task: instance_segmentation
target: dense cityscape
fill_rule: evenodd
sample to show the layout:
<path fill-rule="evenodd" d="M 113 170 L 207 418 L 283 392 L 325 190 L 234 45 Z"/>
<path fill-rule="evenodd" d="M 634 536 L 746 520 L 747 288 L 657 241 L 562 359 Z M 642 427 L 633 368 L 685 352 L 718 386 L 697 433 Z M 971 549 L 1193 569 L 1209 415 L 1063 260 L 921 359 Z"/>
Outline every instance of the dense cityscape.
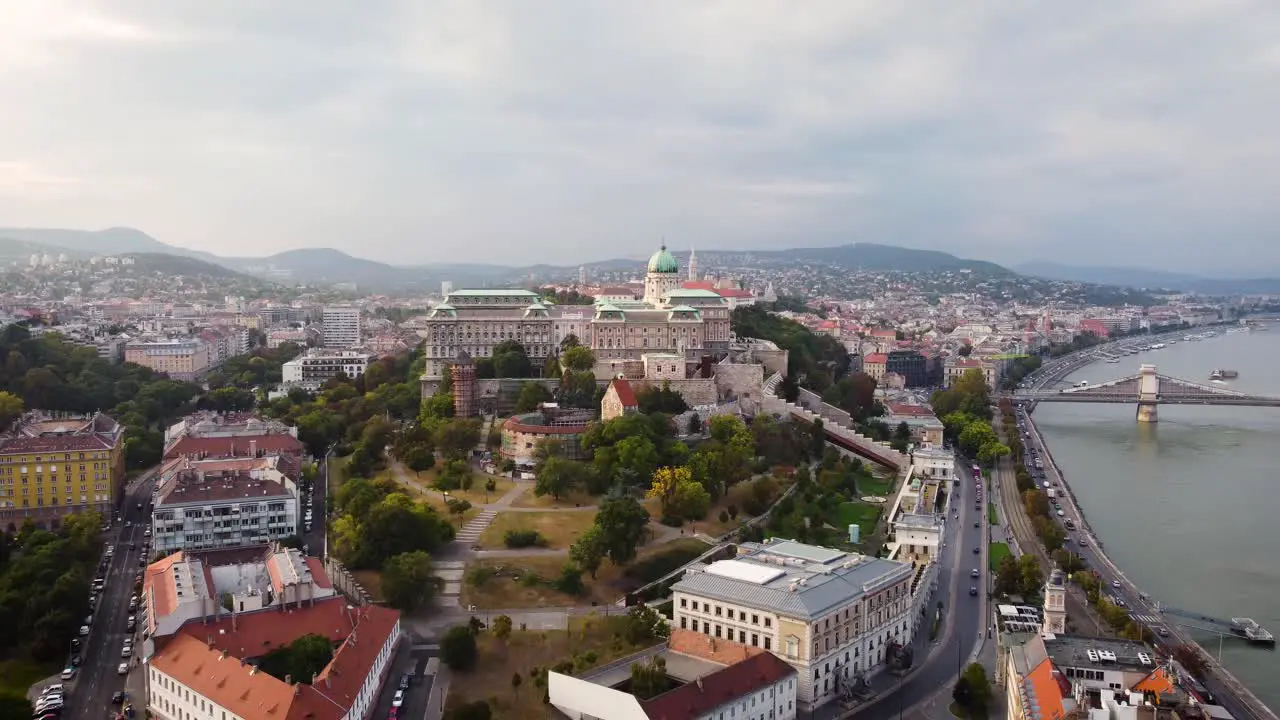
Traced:
<path fill-rule="evenodd" d="M 782 270 L 731 255 L 732 266 L 659 248 L 643 267 L 497 287 L 443 287 L 433 295 L 361 295 L 356 287 L 284 285 L 177 257 L 33 255 L 10 263 L 23 281 L 1 295 L 0 516 L 6 539 L 0 570 L 0 603 L 11 622 L 2 647 L 9 703 L 40 715 L 78 717 L 112 704 L 120 715 L 271 717 L 721 717 L 884 717 L 943 698 L 959 714 L 1058 717 L 1135 705 L 1206 717 L 1259 717 L 1266 708 L 1171 617 L 1133 611 L 1148 600 L 1106 557 L 1032 422 L 1034 405 L 1061 400 L 1145 404 L 1142 376 L 1096 387 L 1059 382 L 1070 370 L 1221 334 L 1265 331 L 1269 297 L 1227 298 L 1144 291 L 1142 302 L 1098 303 L 1130 292 L 976 273 L 920 271 L 846 272 L 808 265 Z M 1163 387 L 1146 408 L 1153 423 L 1157 401 L 1268 403 L 1269 399 L 1158 375 Z M 1269 631 L 1239 619 L 1225 633 L 1266 645 Z"/>

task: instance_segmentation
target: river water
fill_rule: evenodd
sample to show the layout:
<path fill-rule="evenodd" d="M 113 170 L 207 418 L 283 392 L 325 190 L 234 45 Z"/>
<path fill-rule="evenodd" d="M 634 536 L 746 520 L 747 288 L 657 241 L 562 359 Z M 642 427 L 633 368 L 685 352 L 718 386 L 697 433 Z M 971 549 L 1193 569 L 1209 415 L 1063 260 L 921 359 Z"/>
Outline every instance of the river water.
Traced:
<path fill-rule="evenodd" d="M 1248 408 L 1209 406 L 1159 406 L 1158 424 L 1136 424 L 1134 405 L 1043 403 L 1035 411 L 1035 420 L 1086 517 L 1112 560 L 1142 589 L 1165 605 L 1218 617 L 1250 617 L 1280 635 L 1280 483 L 1280 408 Z M 1280 397 L 1280 322 L 1271 321 L 1269 331 L 1237 332 L 1193 342 L 1180 340 L 1164 349 L 1126 356 L 1116 364 L 1099 362 L 1075 372 L 1068 380 L 1095 383 L 1136 374 L 1140 363 L 1156 364 L 1161 374 L 1207 384 L 1212 368 L 1236 369 L 1240 376 L 1222 387 Z M 1221 644 L 1223 663 L 1268 706 L 1280 709 L 1280 654 L 1229 639 Z M 1219 642 L 1213 634 L 1196 634 L 1210 654 L 1218 654 Z"/>

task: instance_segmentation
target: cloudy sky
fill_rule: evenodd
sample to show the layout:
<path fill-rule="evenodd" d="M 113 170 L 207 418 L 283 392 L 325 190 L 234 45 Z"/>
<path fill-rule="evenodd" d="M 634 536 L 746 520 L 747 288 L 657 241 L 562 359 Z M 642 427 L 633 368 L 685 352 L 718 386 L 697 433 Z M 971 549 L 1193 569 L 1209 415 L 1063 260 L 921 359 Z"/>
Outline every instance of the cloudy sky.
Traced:
<path fill-rule="evenodd" d="M 328 246 L 384 261 L 563 261 L 641 254 L 663 237 L 678 248 L 766 248 L 874 241 L 1015 263 L 1038 258 L 1085 264 L 1152 264 L 1164 269 L 1227 272 L 1280 271 L 1280 35 L 1280 5 L 1271 0 L 1078 0 L 1074 2 L 822 0 L 578 0 L 306 1 L 43 0 L 7 3 L 0 27 L 0 226 L 99 228 L 132 225 L 170 243 L 230 255 L 261 255 L 295 247 Z"/>

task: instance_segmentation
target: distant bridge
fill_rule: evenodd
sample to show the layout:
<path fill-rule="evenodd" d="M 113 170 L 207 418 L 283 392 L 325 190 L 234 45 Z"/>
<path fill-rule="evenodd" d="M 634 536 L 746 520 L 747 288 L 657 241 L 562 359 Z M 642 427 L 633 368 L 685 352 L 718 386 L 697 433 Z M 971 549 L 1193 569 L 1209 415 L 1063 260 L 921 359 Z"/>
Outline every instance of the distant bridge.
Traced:
<path fill-rule="evenodd" d="M 1251 395 L 1230 389 L 1198 383 L 1159 374 L 1155 365 L 1143 364 L 1139 374 L 1091 385 L 1054 390 L 1019 390 L 1004 396 L 1014 401 L 1039 402 L 1110 403 L 1136 403 L 1138 422 L 1157 422 L 1158 417 L 1156 407 L 1162 404 L 1280 407 L 1280 397 Z"/>

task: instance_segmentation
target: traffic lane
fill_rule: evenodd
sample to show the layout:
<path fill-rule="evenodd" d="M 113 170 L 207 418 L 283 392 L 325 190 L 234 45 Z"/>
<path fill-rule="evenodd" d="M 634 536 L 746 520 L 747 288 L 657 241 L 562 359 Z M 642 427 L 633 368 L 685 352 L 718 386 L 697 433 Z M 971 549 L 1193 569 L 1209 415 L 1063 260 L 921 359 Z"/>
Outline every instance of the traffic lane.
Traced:
<path fill-rule="evenodd" d="M 972 521 L 980 514 L 968 505 L 966 483 L 963 479 L 957 493 L 965 504 L 958 506 L 961 510 L 959 522 L 950 523 L 946 532 L 947 546 L 940 559 L 938 590 L 930 609 L 936 608 L 936 602 L 943 602 L 944 617 L 939 644 L 931 648 L 920 670 L 895 692 L 886 695 L 872 707 L 857 711 L 857 717 L 878 720 L 888 720 L 943 691 L 948 691 L 971 654 L 980 633 L 986 632 L 981 612 L 981 598 L 969 595 L 968 589 L 974 580 L 969 576 L 976 558 L 982 559 L 981 549 L 976 556 L 973 551 L 983 540 L 981 529 L 973 530 Z M 928 632 L 930 625 L 921 626 L 921 632 Z"/>
<path fill-rule="evenodd" d="M 105 586 L 100 596 L 83 664 L 84 672 L 76 692 L 72 695 L 71 710 L 79 717 L 99 717 L 102 708 L 109 706 L 112 694 L 124 684 L 117 672 L 120 650 L 125 634 L 125 615 L 138 553 L 128 546 L 136 543 L 141 529 L 138 523 L 122 527 L 115 540 L 115 552 L 104 576 Z M 132 517 L 126 513 L 126 520 L 133 522 Z"/>
<path fill-rule="evenodd" d="M 388 718 L 394 697 L 398 689 L 401 676 L 410 672 L 413 677 L 405 694 L 404 703 L 397 711 L 397 718 L 413 718 L 422 717 L 425 713 L 434 677 L 423 679 L 422 672 L 429 658 L 435 651 L 413 650 L 407 637 L 401 642 L 374 707 L 372 718 Z"/>

